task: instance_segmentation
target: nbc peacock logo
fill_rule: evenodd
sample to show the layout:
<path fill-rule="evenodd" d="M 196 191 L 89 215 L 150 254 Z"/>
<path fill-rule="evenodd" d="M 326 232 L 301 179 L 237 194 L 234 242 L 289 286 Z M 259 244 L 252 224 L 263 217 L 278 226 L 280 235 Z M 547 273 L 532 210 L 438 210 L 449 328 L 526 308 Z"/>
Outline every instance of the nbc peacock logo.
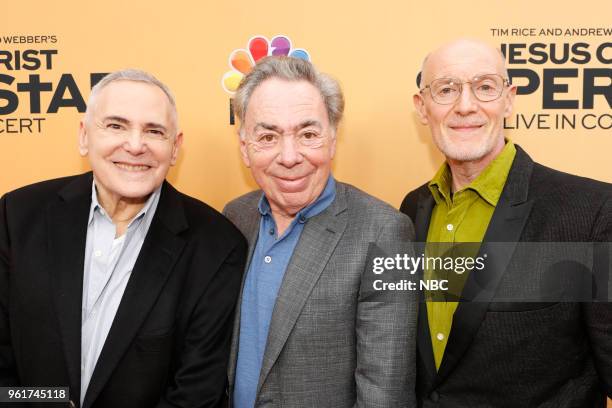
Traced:
<path fill-rule="evenodd" d="M 293 48 L 291 40 L 286 35 L 278 35 L 269 40 L 264 36 L 258 35 L 253 37 L 248 41 L 246 49 L 236 49 L 229 54 L 229 64 L 230 70 L 224 74 L 221 81 L 223 89 L 231 96 L 233 96 L 243 77 L 250 72 L 255 64 L 261 59 L 268 56 L 289 56 L 299 58 L 306 60 L 310 60 L 310 55 L 304 48 Z M 230 124 L 234 125 L 235 122 L 230 98 Z"/>

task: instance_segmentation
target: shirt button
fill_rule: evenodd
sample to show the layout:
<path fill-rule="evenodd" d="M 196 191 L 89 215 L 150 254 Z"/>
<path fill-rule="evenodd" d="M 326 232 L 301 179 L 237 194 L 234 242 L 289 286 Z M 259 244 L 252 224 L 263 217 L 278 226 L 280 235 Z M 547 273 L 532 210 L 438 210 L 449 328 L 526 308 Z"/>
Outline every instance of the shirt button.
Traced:
<path fill-rule="evenodd" d="M 271 235 L 274 235 L 274 228 L 271 228 L 269 231 L 270 236 Z"/>
<path fill-rule="evenodd" d="M 436 338 L 440 341 L 444 340 L 445 337 L 443 333 L 437 333 Z"/>
<path fill-rule="evenodd" d="M 95 258 L 96 257 L 100 257 L 102 255 L 102 251 L 98 250 L 97 249 L 94 253 Z"/>
<path fill-rule="evenodd" d="M 452 231 L 454 227 L 453 224 L 446 224 L 448 225 L 446 227 L 448 231 Z"/>
<path fill-rule="evenodd" d="M 270 256 L 265 256 L 264 261 L 264 262 L 268 264 L 271 263 L 272 259 Z"/>
<path fill-rule="evenodd" d="M 300 222 L 302 224 L 306 222 L 306 217 L 304 215 L 300 215 L 299 220 L 298 218 L 299 224 Z"/>

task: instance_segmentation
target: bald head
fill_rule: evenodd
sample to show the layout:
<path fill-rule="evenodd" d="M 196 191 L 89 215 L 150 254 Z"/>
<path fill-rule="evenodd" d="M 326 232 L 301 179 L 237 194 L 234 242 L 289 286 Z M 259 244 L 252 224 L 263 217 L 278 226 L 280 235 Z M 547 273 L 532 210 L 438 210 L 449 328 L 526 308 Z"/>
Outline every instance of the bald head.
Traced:
<path fill-rule="evenodd" d="M 508 77 L 504 56 L 499 49 L 483 41 L 472 39 L 458 39 L 445 44 L 440 47 L 426 56 L 422 65 L 420 87 L 430 83 L 434 79 L 447 76 L 452 72 L 454 77 L 459 72 L 465 72 L 470 77 L 476 74 L 487 74 L 496 73 L 506 78 Z"/>
<path fill-rule="evenodd" d="M 479 172 L 502 151 L 505 144 L 503 122 L 511 113 L 517 88 L 501 78 L 508 79 L 503 55 L 494 47 L 481 41 L 468 39 L 459 39 L 446 44 L 429 54 L 424 61 L 419 89 L 412 98 L 421 123 L 429 126 L 434 142 L 450 163 L 456 166 L 470 166 L 472 175 L 476 167 Z M 430 86 L 434 80 L 440 80 L 437 86 Z M 490 92 L 493 87 L 495 94 L 491 98 Z M 455 90 L 453 94 L 449 96 L 449 89 Z"/>

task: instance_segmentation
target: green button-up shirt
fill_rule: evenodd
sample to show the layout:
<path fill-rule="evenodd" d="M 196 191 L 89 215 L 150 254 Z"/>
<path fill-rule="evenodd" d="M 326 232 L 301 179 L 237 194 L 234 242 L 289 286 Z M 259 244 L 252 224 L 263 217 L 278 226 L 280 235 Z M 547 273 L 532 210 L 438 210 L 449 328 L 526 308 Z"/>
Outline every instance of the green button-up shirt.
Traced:
<path fill-rule="evenodd" d="M 483 238 L 506 181 L 510 169 L 517 150 L 511 141 L 507 141 L 503 150 L 482 172 L 472 183 L 453 194 L 451 193 L 452 181 L 452 176 L 448 166 L 445 162 L 428 185 L 436 203 L 433 209 L 427 239 L 427 243 L 450 243 L 481 242 Z M 427 301 L 427 313 L 436 368 L 439 369 L 451 329 L 453 316 L 459 303 L 452 301 Z M 469 272 L 465 272 L 459 279 L 449 280 L 449 285 L 461 285 L 461 288 L 450 288 L 460 292 Z M 425 279 L 434 278 L 434 271 L 425 270 Z M 431 250 L 435 252 L 435 246 L 430 246 L 428 256 L 441 254 L 432 254 Z M 432 293 L 428 292 L 425 296 L 431 299 Z"/>

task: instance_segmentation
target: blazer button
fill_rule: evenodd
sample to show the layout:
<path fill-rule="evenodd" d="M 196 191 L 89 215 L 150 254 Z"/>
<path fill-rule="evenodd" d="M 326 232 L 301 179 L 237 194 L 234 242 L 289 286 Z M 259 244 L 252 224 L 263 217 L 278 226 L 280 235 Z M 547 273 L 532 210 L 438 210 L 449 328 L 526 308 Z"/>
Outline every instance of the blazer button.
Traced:
<path fill-rule="evenodd" d="M 430 395 L 430 399 L 434 402 L 438 402 L 440 397 L 438 392 L 436 391 L 432 391 Z"/>

